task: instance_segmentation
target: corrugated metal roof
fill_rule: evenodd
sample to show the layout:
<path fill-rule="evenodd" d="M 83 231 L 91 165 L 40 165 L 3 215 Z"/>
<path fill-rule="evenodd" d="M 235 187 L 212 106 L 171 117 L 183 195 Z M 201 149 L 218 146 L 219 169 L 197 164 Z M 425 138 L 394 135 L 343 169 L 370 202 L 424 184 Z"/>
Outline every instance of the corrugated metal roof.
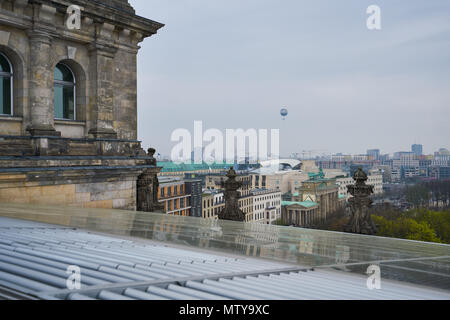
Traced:
<path fill-rule="evenodd" d="M 311 270 L 305 267 L 261 259 L 233 256 L 221 253 L 208 252 L 188 247 L 170 246 L 152 241 L 137 239 L 131 239 L 95 233 L 79 229 L 5 218 L 0 218 L 0 296 L 3 288 L 10 292 L 20 293 L 44 299 L 63 299 L 76 300 L 95 299 L 112 300 L 143 299 L 153 300 L 168 299 L 194 300 L 229 299 L 415 299 L 450 299 L 450 292 L 383 279 L 381 290 L 369 290 L 366 285 L 367 276 L 326 269 Z M 81 268 L 81 290 L 67 290 L 67 267 L 75 264 Z"/>

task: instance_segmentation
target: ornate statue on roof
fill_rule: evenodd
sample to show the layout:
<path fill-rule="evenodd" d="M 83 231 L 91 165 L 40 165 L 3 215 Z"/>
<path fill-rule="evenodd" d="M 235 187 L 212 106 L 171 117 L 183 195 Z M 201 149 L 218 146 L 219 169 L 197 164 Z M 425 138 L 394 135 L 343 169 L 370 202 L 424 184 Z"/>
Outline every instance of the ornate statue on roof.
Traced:
<path fill-rule="evenodd" d="M 369 208 L 371 207 L 372 203 L 370 196 L 374 191 L 374 187 L 370 185 L 365 184 L 368 179 L 367 175 L 360 166 L 357 171 L 354 173 L 353 178 L 356 184 L 347 186 L 348 191 L 353 197 L 349 199 L 349 203 L 352 214 L 350 220 L 344 229 L 346 232 L 364 234 L 373 235 L 378 232 L 378 228 L 373 222 L 370 215 Z"/>
<path fill-rule="evenodd" d="M 238 201 L 240 196 L 238 190 L 242 186 L 242 182 L 236 180 L 237 172 L 231 166 L 226 176 L 229 178 L 226 181 L 221 183 L 221 186 L 225 189 L 224 194 L 225 202 L 225 206 L 218 214 L 218 218 L 223 220 L 244 221 L 245 219 L 245 214 L 239 207 L 239 203 Z"/>
<path fill-rule="evenodd" d="M 318 173 L 314 172 L 308 172 L 309 180 L 315 181 L 320 180 L 325 178 L 325 175 L 322 168 L 320 168 Z"/>
<path fill-rule="evenodd" d="M 157 167 L 157 162 L 154 156 L 156 150 L 153 148 L 148 148 L 148 159 L 146 160 L 146 164 L 153 167 L 146 168 L 143 173 L 138 177 L 137 184 L 137 211 L 152 212 L 163 212 L 164 208 L 158 200 L 158 193 L 159 183 L 157 175 L 161 169 L 161 167 Z"/>
<path fill-rule="evenodd" d="M 148 155 L 149 159 L 148 158 L 147 162 L 149 165 L 153 165 L 156 166 L 157 164 L 157 162 L 155 158 L 154 159 L 154 155 L 156 151 L 154 148 L 150 148 L 146 151 L 148 151 Z"/>

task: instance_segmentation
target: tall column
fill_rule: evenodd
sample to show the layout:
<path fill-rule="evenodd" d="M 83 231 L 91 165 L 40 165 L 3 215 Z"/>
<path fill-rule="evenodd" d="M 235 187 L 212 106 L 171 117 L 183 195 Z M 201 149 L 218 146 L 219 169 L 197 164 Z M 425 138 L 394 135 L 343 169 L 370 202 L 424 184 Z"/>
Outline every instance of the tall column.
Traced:
<path fill-rule="evenodd" d="M 29 87 L 29 99 L 31 122 L 27 129 L 32 136 L 60 136 L 60 132 L 57 132 L 54 127 L 54 100 L 52 95 L 53 81 L 53 72 L 51 64 L 51 48 L 52 38 L 47 32 L 33 30 L 28 32 L 30 47 Z"/>
<path fill-rule="evenodd" d="M 113 79 L 115 67 L 114 62 L 114 58 L 117 48 L 113 45 L 114 41 L 113 36 L 114 26 L 106 23 L 96 25 L 97 39 L 95 43 L 89 46 L 90 59 L 91 95 L 89 106 L 90 110 L 91 126 L 89 133 L 93 138 L 117 138 L 117 134 L 113 127 L 114 103 L 114 79 Z"/>

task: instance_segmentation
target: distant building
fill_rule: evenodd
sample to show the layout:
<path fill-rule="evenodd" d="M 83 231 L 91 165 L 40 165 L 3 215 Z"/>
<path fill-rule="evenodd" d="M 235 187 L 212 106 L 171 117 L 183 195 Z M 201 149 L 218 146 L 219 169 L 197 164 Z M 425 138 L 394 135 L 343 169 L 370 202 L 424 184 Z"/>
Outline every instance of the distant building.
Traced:
<path fill-rule="evenodd" d="M 202 216 L 202 180 L 200 179 L 184 179 L 186 193 L 190 195 L 190 203 L 189 216 L 200 217 Z"/>
<path fill-rule="evenodd" d="M 369 170 L 369 175 L 380 174 L 382 175 L 383 183 L 390 183 L 392 179 L 391 176 L 391 172 L 392 170 L 390 165 L 378 165 Z"/>
<path fill-rule="evenodd" d="M 253 219 L 253 199 L 254 201 L 253 195 L 251 195 L 250 193 L 244 196 L 241 196 L 238 201 L 239 207 L 245 214 L 245 221 L 248 222 L 252 221 Z"/>
<path fill-rule="evenodd" d="M 201 174 L 222 173 L 226 174 L 227 170 L 234 164 L 217 163 L 209 164 L 205 163 L 197 164 L 192 163 L 188 164 L 182 163 L 178 164 L 174 162 L 170 161 L 159 161 L 157 165 L 163 167 L 159 175 L 160 176 L 179 176 L 183 177 L 187 174 Z"/>
<path fill-rule="evenodd" d="M 367 154 L 365 154 L 360 155 L 353 155 L 352 158 L 353 161 L 367 161 L 372 160 L 374 159 L 369 159 L 369 156 Z"/>
<path fill-rule="evenodd" d="M 394 153 L 393 158 L 395 160 L 417 160 L 418 158 L 418 157 L 414 152 L 400 151 Z"/>
<path fill-rule="evenodd" d="M 435 156 L 450 156 L 450 151 L 448 149 L 444 148 L 440 148 L 439 151 L 435 152 Z"/>
<path fill-rule="evenodd" d="M 419 160 L 419 176 L 422 177 L 428 177 L 429 175 L 429 169 L 431 166 L 433 161 L 428 159 L 423 159 Z"/>
<path fill-rule="evenodd" d="M 413 159 L 403 158 L 405 159 L 396 159 L 392 160 L 392 167 L 400 168 L 405 167 L 417 167 L 417 169 L 420 165 L 420 164 L 419 160 Z"/>
<path fill-rule="evenodd" d="M 413 144 L 411 148 L 411 151 L 418 156 L 421 156 L 423 153 L 423 145 L 419 144 Z"/>
<path fill-rule="evenodd" d="M 223 209 L 225 205 L 224 196 L 223 192 L 216 190 L 206 190 L 202 195 L 202 218 L 211 218 L 216 219 L 219 212 Z"/>
<path fill-rule="evenodd" d="M 246 221 L 252 220 L 253 208 L 253 198 L 250 192 L 251 190 L 250 176 L 247 174 L 242 175 L 238 175 L 235 180 L 242 182 L 242 187 L 238 189 L 240 196 L 238 201 L 239 207 L 246 215 Z M 205 183 L 206 191 L 222 191 L 222 183 L 228 180 L 224 173 L 222 174 L 210 174 L 205 176 Z"/>
<path fill-rule="evenodd" d="M 259 179 L 261 176 L 253 174 L 241 174 L 235 178 L 242 183 L 242 187 L 238 190 L 240 194 L 238 201 L 239 208 L 245 213 L 245 222 L 254 222 L 264 224 L 270 224 L 281 217 L 281 192 L 276 189 L 260 188 L 253 188 L 252 183 L 252 179 Z M 222 183 L 227 179 L 225 175 L 221 174 L 210 174 L 205 176 L 205 189 L 202 196 L 202 211 L 205 218 L 215 217 L 219 211 L 223 208 L 224 202 L 217 203 L 212 200 L 211 194 L 220 194 L 223 198 L 222 187 Z"/>
<path fill-rule="evenodd" d="M 374 195 L 382 194 L 383 192 L 383 175 L 381 174 L 376 174 L 372 175 L 368 175 L 368 179 L 366 182 L 367 185 L 371 185 L 374 186 Z M 345 177 L 343 178 L 336 178 L 336 182 L 339 186 L 339 194 L 341 197 L 345 197 L 347 199 L 351 197 L 352 196 L 348 193 L 347 186 L 355 184 L 355 182 L 352 177 Z"/>
<path fill-rule="evenodd" d="M 284 193 L 295 190 L 295 188 L 300 186 L 302 182 L 308 179 L 308 174 L 303 172 L 297 171 L 291 171 L 271 172 L 261 171 L 257 173 L 253 172 L 250 173 L 251 183 L 251 189 L 274 189 Z"/>
<path fill-rule="evenodd" d="M 185 188 L 185 183 L 183 179 L 176 177 L 160 177 L 159 180 L 158 196 L 158 200 L 164 207 L 165 213 L 170 214 L 184 216 L 188 216 L 191 208 L 190 203 L 190 194 L 187 194 Z"/>
<path fill-rule="evenodd" d="M 392 167 L 391 170 L 391 182 L 398 182 L 400 181 L 402 176 L 401 172 L 401 168 L 399 167 Z"/>
<path fill-rule="evenodd" d="M 434 166 L 450 166 L 450 155 L 440 154 L 441 153 L 434 155 L 431 165 Z"/>
<path fill-rule="evenodd" d="M 384 164 L 386 162 L 390 160 L 390 155 L 388 154 L 382 154 L 384 155 L 380 155 L 379 158 L 380 164 Z"/>
<path fill-rule="evenodd" d="M 311 201 L 282 201 L 282 208 L 281 219 L 283 223 L 297 227 L 303 227 L 305 228 L 310 227 L 319 222 L 320 218 L 319 209 L 319 204 L 315 202 Z"/>
<path fill-rule="evenodd" d="M 298 188 L 298 194 L 294 194 L 291 199 L 295 202 L 300 202 L 311 201 L 319 204 L 318 219 L 320 221 L 326 221 L 328 217 L 337 211 L 343 203 L 342 200 L 339 196 L 339 189 L 335 179 L 325 179 L 322 171 L 318 173 L 310 173 L 310 179 L 304 182 L 300 188 Z"/>
<path fill-rule="evenodd" d="M 281 218 L 281 192 L 275 190 L 261 189 L 251 190 L 253 197 L 253 216 L 252 221 L 257 223 L 268 224 L 272 224 L 276 220 Z"/>
<path fill-rule="evenodd" d="M 441 166 L 437 167 L 431 167 L 430 170 L 430 177 L 437 179 L 450 179 L 450 166 L 445 167 Z"/>
<path fill-rule="evenodd" d="M 222 183 L 227 181 L 226 172 L 218 174 L 211 174 L 205 175 L 205 188 L 209 190 L 222 190 Z M 250 195 L 251 185 L 251 180 L 250 175 L 246 174 L 241 174 L 236 177 L 236 180 L 242 182 L 242 187 L 238 190 L 241 197 L 244 197 Z"/>
<path fill-rule="evenodd" d="M 371 156 L 373 160 L 378 160 L 380 156 L 380 150 L 378 149 L 371 149 L 367 150 L 367 154 L 370 158 Z"/>
<path fill-rule="evenodd" d="M 420 170 L 419 166 L 415 167 L 407 167 L 405 166 L 401 168 L 401 178 L 404 179 L 419 177 L 420 175 Z"/>

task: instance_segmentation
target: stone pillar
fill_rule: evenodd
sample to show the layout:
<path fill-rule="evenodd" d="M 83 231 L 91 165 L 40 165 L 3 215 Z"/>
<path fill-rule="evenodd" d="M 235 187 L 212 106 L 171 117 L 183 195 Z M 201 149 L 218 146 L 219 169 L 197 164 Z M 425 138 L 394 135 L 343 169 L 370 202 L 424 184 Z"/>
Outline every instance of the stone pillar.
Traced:
<path fill-rule="evenodd" d="M 29 97 L 31 120 L 31 124 L 27 127 L 27 131 L 34 136 L 60 136 L 60 132 L 57 132 L 54 127 L 54 112 L 53 83 L 53 72 L 51 62 L 51 48 L 52 38 L 47 32 L 33 30 L 28 32 L 30 47 L 29 89 Z"/>
<path fill-rule="evenodd" d="M 90 136 L 96 138 L 106 138 L 117 139 L 117 134 L 113 126 L 114 96 L 114 80 L 113 75 L 115 68 L 114 58 L 117 48 L 113 45 L 114 41 L 113 37 L 114 31 L 114 26 L 106 23 L 96 25 L 97 41 L 89 47 L 90 59 L 90 78 L 91 76 L 90 89 L 91 97 L 89 102 L 91 123 L 91 127 L 89 131 Z"/>

